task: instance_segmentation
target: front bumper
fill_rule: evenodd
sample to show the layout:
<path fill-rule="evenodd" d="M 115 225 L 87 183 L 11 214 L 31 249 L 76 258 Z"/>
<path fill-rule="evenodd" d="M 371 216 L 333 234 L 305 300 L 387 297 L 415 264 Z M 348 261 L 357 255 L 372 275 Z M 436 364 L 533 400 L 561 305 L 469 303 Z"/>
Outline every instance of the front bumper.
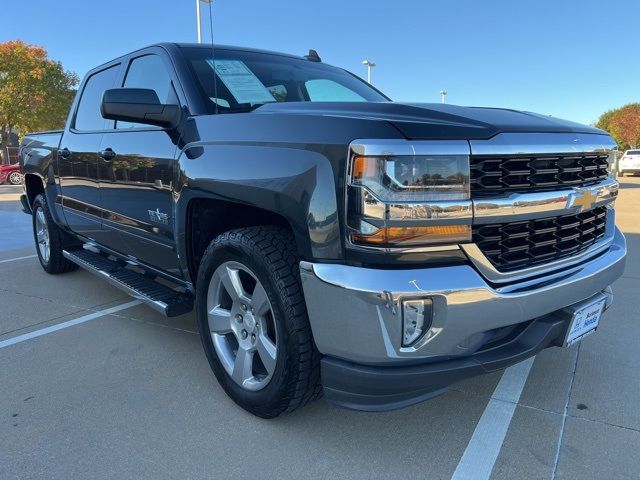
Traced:
<path fill-rule="evenodd" d="M 368 409 L 396 408 L 428 398 L 449 384 L 462 378 L 513 364 L 558 341 L 567 326 L 561 311 L 565 308 L 607 291 L 607 287 L 623 274 L 627 245 L 622 234 L 616 227 L 610 247 L 596 256 L 576 265 L 515 284 L 496 286 L 491 284 L 471 265 L 405 270 L 382 270 L 331 264 L 301 263 L 301 277 L 315 343 L 323 355 L 322 376 L 327 399 L 345 406 Z M 434 312 L 432 327 L 414 347 L 401 347 L 400 299 L 429 297 L 433 300 Z M 518 324 L 524 328 L 508 345 L 489 351 L 481 350 L 499 329 Z"/>

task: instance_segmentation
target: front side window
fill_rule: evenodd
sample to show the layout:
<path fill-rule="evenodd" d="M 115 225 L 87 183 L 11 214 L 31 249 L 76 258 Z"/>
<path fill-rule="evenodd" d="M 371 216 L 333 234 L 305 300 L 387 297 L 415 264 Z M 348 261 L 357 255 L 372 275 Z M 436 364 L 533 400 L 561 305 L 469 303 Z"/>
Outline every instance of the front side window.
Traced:
<path fill-rule="evenodd" d="M 154 90 L 158 96 L 160 103 L 165 104 L 179 104 L 173 85 L 171 78 L 164 63 L 160 57 L 154 54 L 135 58 L 131 62 L 124 81 L 123 88 L 141 88 Z M 116 128 L 120 129 L 137 128 L 150 128 L 146 125 L 120 121 L 117 121 Z"/>
<path fill-rule="evenodd" d="M 215 59 L 210 48 L 182 47 L 186 59 L 211 109 L 211 113 L 217 111 L 221 113 L 249 111 L 267 103 L 286 102 L 384 102 L 390 100 L 362 80 L 344 70 L 321 63 L 284 55 L 227 49 L 215 49 Z"/>
<path fill-rule="evenodd" d="M 76 113 L 75 121 L 74 125 L 76 130 L 85 131 L 104 130 L 112 122 L 104 119 L 101 115 L 100 110 L 100 105 L 104 91 L 108 89 L 113 88 L 118 72 L 119 65 L 115 65 L 99 72 L 92 74 L 86 81 Z"/>

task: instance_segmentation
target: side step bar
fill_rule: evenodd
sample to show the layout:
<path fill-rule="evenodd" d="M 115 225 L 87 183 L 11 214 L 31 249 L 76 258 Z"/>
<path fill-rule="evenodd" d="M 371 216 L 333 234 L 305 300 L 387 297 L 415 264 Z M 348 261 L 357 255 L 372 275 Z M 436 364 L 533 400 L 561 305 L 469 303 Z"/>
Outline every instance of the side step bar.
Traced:
<path fill-rule="evenodd" d="M 157 282 L 135 271 L 128 269 L 100 254 L 85 250 L 75 250 L 71 251 L 63 251 L 64 257 L 133 297 L 148 305 L 152 308 L 168 317 L 175 317 L 190 312 L 193 308 L 193 298 L 190 294 L 179 292 Z"/>

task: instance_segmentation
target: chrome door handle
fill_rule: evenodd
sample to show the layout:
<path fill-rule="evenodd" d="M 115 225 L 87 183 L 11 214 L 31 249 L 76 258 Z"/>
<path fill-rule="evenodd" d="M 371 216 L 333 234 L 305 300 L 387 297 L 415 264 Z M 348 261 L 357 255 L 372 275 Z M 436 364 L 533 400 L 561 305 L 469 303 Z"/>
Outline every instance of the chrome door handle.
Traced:
<path fill-rule="evenodd" d="M 115 159 L 116 153 L 110 148 L 108 148 L 104 150 L 99 152 L 100 157 L 106 161 L 111 161 L 114 157 Z"/>

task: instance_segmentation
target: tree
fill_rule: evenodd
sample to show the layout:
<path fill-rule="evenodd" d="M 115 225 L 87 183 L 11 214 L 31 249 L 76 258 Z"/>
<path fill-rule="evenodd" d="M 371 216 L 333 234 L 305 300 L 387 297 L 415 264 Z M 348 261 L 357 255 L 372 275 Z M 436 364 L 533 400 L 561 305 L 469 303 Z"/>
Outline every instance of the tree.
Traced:
<path fill-rule="evenodd" d="M 631 103 L 619 108 L 607 111 L 601 115 L 596 125 L 599 128 L 608 131 L 621 149 L 625 150 L 631 148 L 640 146 L 640 103 Z"/>
<path fill-rule="evenodd" d="M 74 88 L 79 82 L 76 74 L 65 70 L 61 64 L 48 58 L 47 51 L 41 47 L 27 44 L 20 40 L 0 42 L 0 143 L 6 144 L 10 131 L 15 128 L 23 134 L 27 131 L 62 128 L 75 92 Z"/>

